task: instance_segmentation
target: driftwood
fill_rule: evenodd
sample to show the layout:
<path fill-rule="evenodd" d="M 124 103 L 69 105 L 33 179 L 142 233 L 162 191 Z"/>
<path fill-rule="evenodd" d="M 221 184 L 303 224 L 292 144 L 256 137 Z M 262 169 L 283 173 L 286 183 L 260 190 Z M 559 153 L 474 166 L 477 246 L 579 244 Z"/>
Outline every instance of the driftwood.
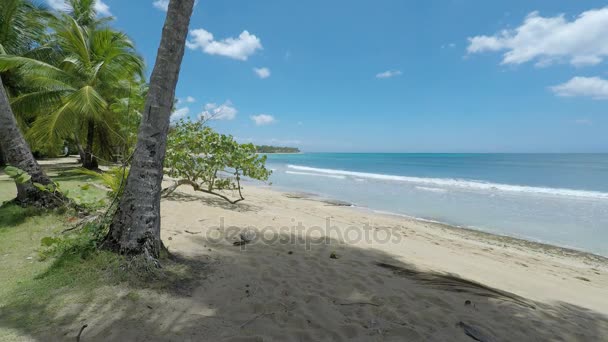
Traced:
<path fill-rule="evenodd" d="M 274 315 L 274 312 L 267 313 L 265 312 L 263 313 L 258 315 L 243 323 L 240 327 L 241 329 L 245 327 L 248 324 L 252 322 L 261 317 L 269 315 Z"/>
<path fill-rule="evenodd" d="M 82 326 L 76 338 L 76 341 L 79 342 L 80 342 L 81 334 L 83 333 L 84 329 L 88 327 L 88 325 L 86 324 Z"/>
<path fill-rule="evenodd" d="M 476 328 L 472 326 L 461 321 L 457 325 L 457 326 L 462 328 L 465 334 L 475 341 L 484 342 L 491 342 L 492 340 L 490 337 L 486 336 L 483 332 Z"/>
<path fill-rule="evenodd" d="M 235 204 L 246 199 L 242 195 L 240 185 L 238 187 L 239 196 L 240 198 L 236 200 L 232 200 L 226 196 L 222 194 L 216 192 L 212 190 L 204 189 L 197 183 L 188 179 L 181 179 L 174 182 L 174 184 L 169 187 L 162 190 L 161 193 L 162 197 L 166 197 L 173 193 L 179 186 L 184 185 L 189 185 L 196 191 L 205 193 L 220 197 L 221 198 L 232 204 Z"/>

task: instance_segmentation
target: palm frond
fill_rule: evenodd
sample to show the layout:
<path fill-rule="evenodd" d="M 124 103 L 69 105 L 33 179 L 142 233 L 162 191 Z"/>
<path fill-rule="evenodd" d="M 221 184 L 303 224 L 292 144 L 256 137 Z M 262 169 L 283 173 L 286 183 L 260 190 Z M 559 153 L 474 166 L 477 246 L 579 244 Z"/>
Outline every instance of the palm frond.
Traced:
<path fill-rule="evenodd" d="M 59 107 L 62 103 L 62 98 L 66 92 L 65 90 L 62 89 L 58 90 L 43 90 L 20 95 L 11 99 L 11 106 L 15 114 L 26 119 L 32 119 L 39 115 L 46 114 L 50 109 Z"/>
<path fill-rule="evenodd" d="M 43 75 L 50 78 L 64 79 L 69 79 L 70 75 L 66 73 L 62 70 L 54 66 L 43 61 L 25 57 L 10 55 L 0 55 L 0 72 L 3 72 L 11 70 L 18 72 L 25 77 L 36 75 L 41 76 Z"/>
<path fill-rule="evenodd" d="M 48 148 L 58 145 L 64 139 L 71 136 L 78 124 L 79 119 L 78 115 L 71 110 L 69 103 L 66 103 L 50 113 L 50 114 L 38 117 L 28 132 L 27 137 L 29 141 L 33 142 L 34 146 L 32 147 Z"/>
<path fill-rule="evenodd" d="M 82 117 L 92 118 L 98 121 L 101 117 L 101 113 L 107 109 L 108 105 L 105 99 L 91 86 L 86 86 L 67 96 L 65 101 L 69 106 L 71 111 L 78 114 Z"/>

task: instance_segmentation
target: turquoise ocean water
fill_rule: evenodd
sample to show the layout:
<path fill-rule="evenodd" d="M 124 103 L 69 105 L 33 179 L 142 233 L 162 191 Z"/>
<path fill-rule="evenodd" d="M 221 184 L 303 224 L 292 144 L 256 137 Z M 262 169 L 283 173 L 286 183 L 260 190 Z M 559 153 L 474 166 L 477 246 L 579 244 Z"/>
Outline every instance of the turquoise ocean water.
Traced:
<path fill-rule="evenodd" d="M 608 256 L 608 154 L 406 154 L 304 153 L 300 154 L 276 154 L 268 156 L 268 167 L 274 170 L 271 180 L 274 186 L 284 190 L 310 192 L 325 197 L 347 201 L 361 207 L 424 219 L 583 250 Z"/>

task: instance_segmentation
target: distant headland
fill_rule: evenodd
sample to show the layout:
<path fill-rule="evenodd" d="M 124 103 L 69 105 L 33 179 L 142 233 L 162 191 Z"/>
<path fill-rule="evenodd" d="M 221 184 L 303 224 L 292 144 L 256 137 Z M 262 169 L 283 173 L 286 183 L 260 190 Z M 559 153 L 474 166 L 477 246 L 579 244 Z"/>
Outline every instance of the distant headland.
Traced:
<path fill-rule="evenodd" d="M 301 152 L 299 148 L 291 147 L 283 147 L 266 145 L 262 145 L 260 146 L 256 146 L 256 149 L 258 153 L 299 153 Z"/>

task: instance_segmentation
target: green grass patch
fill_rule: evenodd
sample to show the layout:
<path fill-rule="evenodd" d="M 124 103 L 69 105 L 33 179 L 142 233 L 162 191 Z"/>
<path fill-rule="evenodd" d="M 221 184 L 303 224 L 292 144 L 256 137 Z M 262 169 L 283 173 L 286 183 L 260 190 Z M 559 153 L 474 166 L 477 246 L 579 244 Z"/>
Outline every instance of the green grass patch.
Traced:
<path fill-rule="evenodd" d="M 66 334 L 73 334 L 75 324 L 96 315 L 109 314 L 122 308 L 140 312 L 140 306 L 147 310 L 149 306 L 157 307 L 162 304 L 156 302 L 162 293 L 179 296 L 187 294 L 195 280 L 196 268 L 201 266 L 188 261 L 164 258 L 162 270 L 151 270 L 136 258 L 129 259 L 111 252 L 97 249 L 106 231 L 98 222 L 89 223 L 68 233 L 63 232 L 73 226 L 79 219 L 74 211 L 69 209 L 51 211 L 21 207 L 8 203 L 0 206 L 0 341 L 46 340 L 65 339 Z M 93 212 L 108 204 L 107 192 L 95 185 L 98 180 L 75 172 L 66 172 L 52 178 L 60 183 L 63 190 L 68 190 L 70 197 Z M 16 194 L 14 183 L 0 176 L 0 201 L 10 201 Z"/>

